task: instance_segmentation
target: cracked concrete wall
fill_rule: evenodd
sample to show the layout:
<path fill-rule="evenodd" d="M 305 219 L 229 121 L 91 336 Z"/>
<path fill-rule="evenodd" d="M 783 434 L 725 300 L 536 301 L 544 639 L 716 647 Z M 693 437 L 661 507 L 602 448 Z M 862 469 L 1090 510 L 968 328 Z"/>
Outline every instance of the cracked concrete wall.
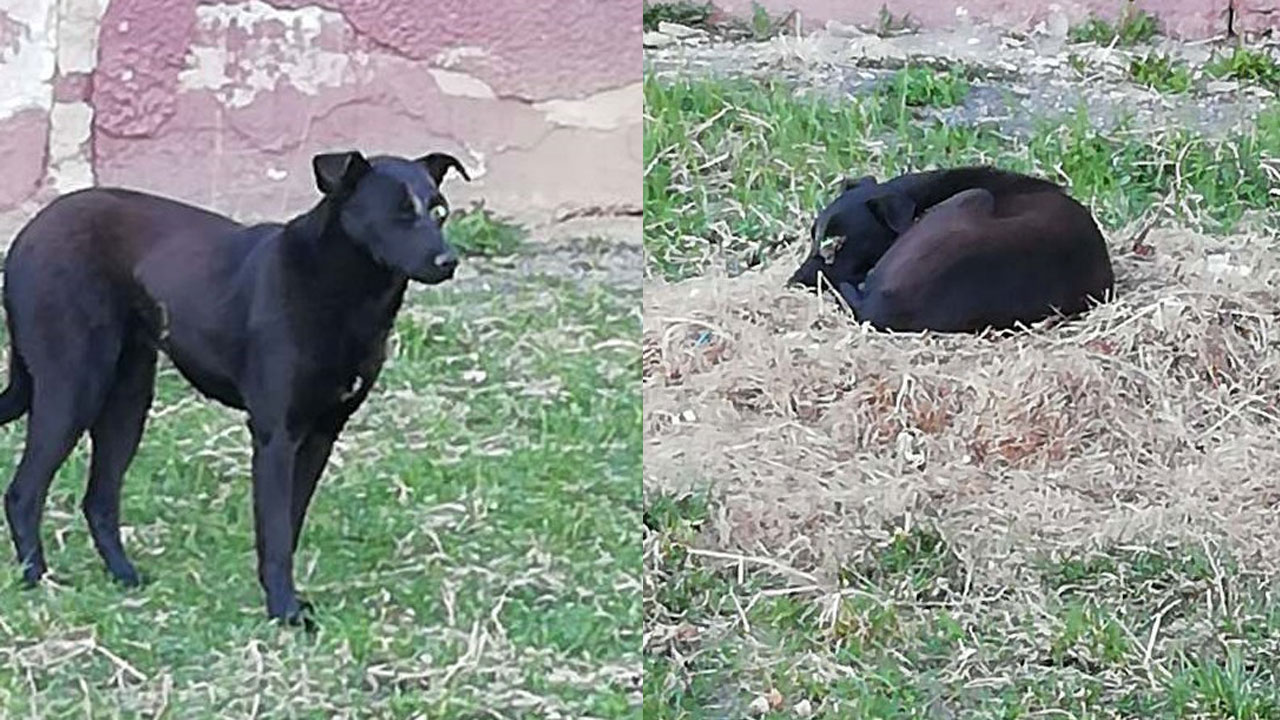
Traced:
<path fill-rule="evenodd" d="M 776 15 L 797 11 L 805 25 L 812 27 L 832 20 L 851 25 L 876 25 L 882 6 L 898 18 L 908 14 L 924 27 L 950 27 L 968 21 L 990 22 L 998 26 L 1022 29 L 1030 28 L 1041 22 L 1075 22 L 1092 15 L 1114 18 L 1125 8 L 1125 0 L 961 0 L 953 3 L 928 0 L 760 0 L 761 5 Z M 1175 37 L 1190 39 L 1206 38 L 1225 34 L 1230 26 L 1237 32 L 1257 33 L 1280 30 L 1280 0 L 1136 0 L 1135 6 L 1159 18 L 1165 32 Z M 753 6 L 752 0 L 717 0 L 716 6 L 735 14 L 750 14 Z"/>
<path fill-rule="evenodd" d="M 160 192 L 249 220 L 279 217 L 303 209 L 316 198 L 309 162 L 315 152 L 349 148 L 414 156 L 431 151 L 452 151 L 469 167 L 476 182 L 450 184 L 449 193 L 455 206 L 481 199 L 499 213 L 536 226 L 567 216 L 639 213 L 641 169 L 640 0 L 248 0 L 0 0 L 0 150 L 7 170 L 0 177 L 0 229 L 7 243 L 17 225 L 55 195 L 93 184 L 119 185 Z"/>

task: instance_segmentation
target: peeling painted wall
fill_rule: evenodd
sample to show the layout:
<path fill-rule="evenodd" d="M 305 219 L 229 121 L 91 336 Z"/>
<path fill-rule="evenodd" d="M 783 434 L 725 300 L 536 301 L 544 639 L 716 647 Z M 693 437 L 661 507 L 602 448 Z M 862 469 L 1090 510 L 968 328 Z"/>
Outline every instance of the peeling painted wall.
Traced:
<path fill-rule="evenodd" d="M 924 27 L 950 27 L 968 21 L 989 22 L 999 26 L 1026 29 L 1059 15 L 1071 23 L 1092 15 L 1115 18 L 1125 7 L 1125 0 L 959 0 L 955 2 L 938 2 L 934 0 L 758 0 L 763 7 L 777 15 L 797 11 L 806 26 L 818 26 L 830 20 L 853 25 L 876 25 L 882 6 L 899 18 L 907 14 Z M 1159 18 L 1165 32 L 1176 37 L 1195 39 L 1224 35 L 1230 26 L 1240 33 L 1249 32 L 1280 31 L 1280 0 L 1136 0 L 1137 7 Z M 716 0 L 716 7 L 736 14 L 751 13 L 753 0 Z"/>
<path fill-rule="evenodd" d="M 308 161 L 315 152 L 346 148 L 411 155 L 442 149 L 461 157 L 477 181 L 448 188 L 455 205 L 483 198 L 488 207 L 528 223 L 546 223 L 567 215 L 639 211 L 641 171 L 640 0 L 64 0 L 0 0 L 0 156 L 6 159 L 0 179 L 0 229 L 7 243 L 17 225 L 56 194 L 97 183 L 162 192 L 252 221 L 302 210 L 316 198 Z"/>

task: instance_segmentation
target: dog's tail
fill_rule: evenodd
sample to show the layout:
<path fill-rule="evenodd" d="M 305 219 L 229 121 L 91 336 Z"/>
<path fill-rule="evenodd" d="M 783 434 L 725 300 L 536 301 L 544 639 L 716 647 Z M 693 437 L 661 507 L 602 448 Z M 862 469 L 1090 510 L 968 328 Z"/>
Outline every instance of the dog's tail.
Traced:
<path fill-rule="evenodd" d="M 31 376 L 24 362 L 15 349 L 11 345 L 10 349 L 9 372 L 9 385 L 0 395 L 0 425 L 11 422 L 26 413 L 30 406 L 31 390 Z"/>

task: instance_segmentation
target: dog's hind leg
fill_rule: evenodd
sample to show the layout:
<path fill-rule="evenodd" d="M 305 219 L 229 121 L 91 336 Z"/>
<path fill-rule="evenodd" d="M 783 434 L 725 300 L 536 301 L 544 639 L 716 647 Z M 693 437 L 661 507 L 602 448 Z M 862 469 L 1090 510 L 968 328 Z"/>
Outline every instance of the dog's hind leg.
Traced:
<path fill-rule="evenodd" d="M 156 350 L 144 336 L 136 333 L 125 345 L 121 352 L 114 381 L 90 430 L 92 449 L 89 479 L 82 506 L 95 546 L 113 577 L 125 586 L 137 586 L 140 581 L 138 574 L 126 555 L 121 542 L 119 526 L 120 495 L 124 474 L 138 447 L 154 392 Z"/>
<path fill-rule="evenodd" d="M 28 278 L 8 277 L 6 290 L 10 324 L 14 333 L 14 352 L 20 352 L 31 377 L 31 392 L 24 450 L 13 478 L 5 493 L 5 509 L 19 564 L 23 565 L 23 579 L 28 583 L 36 583 L 47 569 L 39 532 L 47 491 L 56 472 L 81 436 L 97 417 L 106 393 L 113 380 L 121 350 L 123 325 L 114 305 L 91 278 L 75 278 L 76 285 L 33 287 Z"/>
<path fill-rule="evenodd" d="M 87 427 L 82 410 L 84 401 L 91 400 L 95 389 L 74 383 L 75 378 L 36 378 L 34 383 L 32 405 L 28 419 L 25 447 L 15 475 L 5 494 L 5 509 L 18 561 L 23 567 L 23 580 L 30 585 L 36 583 L 47 570 L 39 529 L 48 488 L 56 472 Z"/>

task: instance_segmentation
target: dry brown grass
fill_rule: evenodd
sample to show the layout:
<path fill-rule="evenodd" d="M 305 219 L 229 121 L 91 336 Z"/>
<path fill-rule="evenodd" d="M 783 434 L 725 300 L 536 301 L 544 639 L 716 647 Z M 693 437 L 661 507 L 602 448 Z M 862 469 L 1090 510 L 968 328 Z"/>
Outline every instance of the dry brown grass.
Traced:
<path fill-rule="evenodd" d="M 973 565 L 1017 567 L 1019 555 L 1090 543 L 1215 538 L 1272 568 L 1280 549 L 1280 264 L 1275 237 L 1257 235 L 1210 238 L 1185 231 L 1156 229 L 1135 247 L 1128 230 L 1112 240 L 1118 297 L 1073 322 L 1046 321 L 1027 331 L 996 337 L 885 334 L 858 325 L 842 314 L 832 300 L 783 289 L 790 262 L 736 278 L 703 277 L 676 284 L 647 283 L 644 302 L 644 474 L 647 493 L 712 486 L 719 512 L 711 545 L 778 558 L 824 577 L 892 519 L 927 516 Z"/>

